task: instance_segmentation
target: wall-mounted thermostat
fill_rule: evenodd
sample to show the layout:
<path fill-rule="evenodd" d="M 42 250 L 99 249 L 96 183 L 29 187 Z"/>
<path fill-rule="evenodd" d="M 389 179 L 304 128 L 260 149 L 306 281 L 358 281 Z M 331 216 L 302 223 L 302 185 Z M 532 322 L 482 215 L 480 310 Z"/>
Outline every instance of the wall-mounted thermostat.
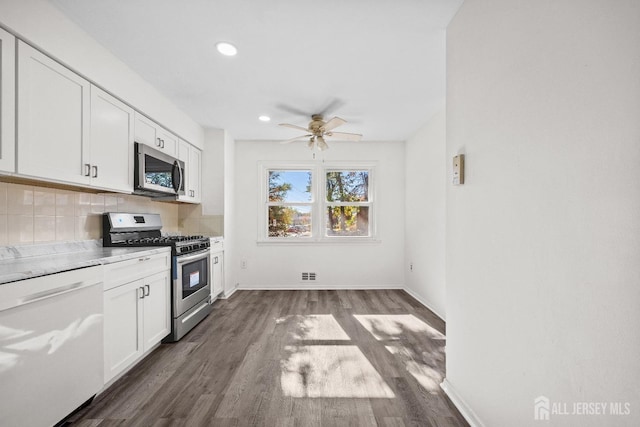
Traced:
<path fill-rule="evenodd" d="M 456 185 L 464 184 L 464 154 L 460 154 L 453 158 L 453 184 Z"/>

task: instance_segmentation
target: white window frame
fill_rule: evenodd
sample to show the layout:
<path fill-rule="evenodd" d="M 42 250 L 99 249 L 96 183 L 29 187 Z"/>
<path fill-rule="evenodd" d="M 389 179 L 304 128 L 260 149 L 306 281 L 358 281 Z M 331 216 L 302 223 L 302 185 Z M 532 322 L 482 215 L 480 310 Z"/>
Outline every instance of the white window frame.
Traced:
<path fill-rule="evenodd" d="M 346 161 L 336 162 L 265 162 L 258 162 L 259 192 L 258 199 L 258 229 L 257 244 L 264 244 L 342 244 L 381 243 L 378 239 L 376 193 L 377 189 L 376 180 L 376 174 L 377 162 Z M 300 202 L 276 203 L 268 201 L 268 188 L 269 172 L 274 170 L 293 171 L 311 171 L 312 181 L 312 202 Z M 312 222 L 311 227 L 312 237 L 268 237 L 268 225 L 269 205 L 288 206 L 311 205 L 311 212 Z M 353 170 L 368 170 L 369 187 L 368 202 L 327 202 L 326 185 L 326 173 L 334 171 L 350 171 Z M 333 205 L 358 206 L 369 206 L 369 236 L 325 236 L 326 224 L 326 214 L 328 207 Z"/>

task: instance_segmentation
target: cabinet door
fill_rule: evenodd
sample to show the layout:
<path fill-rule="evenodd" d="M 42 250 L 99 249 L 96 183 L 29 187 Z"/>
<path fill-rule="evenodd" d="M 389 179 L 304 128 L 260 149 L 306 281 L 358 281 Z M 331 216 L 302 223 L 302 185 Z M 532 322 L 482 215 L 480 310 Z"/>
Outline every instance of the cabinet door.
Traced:
<path fill-rule="evenodd" d="M 15 40 L 14 36 L 5 31 L 0 28 L 0 171 L 9 172 L 15 172 Z"/>
<path fill-rule="evenodd" d="M 179 201 L 187 202 L 191 202 L 191 199 L 189 189 L 189 156 L 190 144 L 184 141 L 179 140 L 178 145 L 178 151 L 177 155 L 178 159 L 183 161 L 185 165 L 186 174 L 183 178 L 184 180 L 184 184 L 185 194 L 178 197 Z"/>
<path fill-rule="evenodd" d="M 159 342 L 170 333 L 171 329 L 170 298 L 171 293 L 170 282 L 170 271 L 157 274 L 145 279 L 144 314 L 143 334 L 144 340 L 144 352 Z"/>
<path fill-rule="evenodd" d="M 177 155 L 178 145 L 178 138 L 174 135 L 164 129 L 158 124 L 139 113 L 135 113 L 135 141 L 152 147 L 167 154 L 175 157 Z"/>
<path fill-rule="evenodd" d="M 218 253 L 211 253 L 211 262 L 212 266 L 211 270 L 212 282 L 211 294 L 212 300 L 224 291 L 224 255 L 222 251 Z"/>
<path fill-rule="evenodd" d="M 136 112 L 135 115 L 135 123 L 134 127 L 135 137 L 135 141 L 158 149 L 160 145 L 158 135 L 158 128 L 156 124 L 152 121 L 144 116 Z"/>
<path fill-rule="evenodd" d="M 161 128 L 159 132 L 160 142 L 161 142 L 160 149 L 167 154 L 175 157 L 177 155 L 178 143 L 178 138 L 174 135 L 167 131 Z"/>
<path fill-rule="evenodd" d="M 18 109 L 18 152 L 17 173 L 53 180 L 86 185 L 90 184 L 89 139 L 88 119 L 89 115 L 90 86 L 89 82 L 28 45 L 20 41 L 18 45 L 18 88 L 17 99 Z"/>
<path fill-rule="evenodd" d="M 178 145 L 177 157 L 180 161 L 181 159 L 186 165 L 189 161 L 189 154 L 190 144 L 182 140 L 179 140 Z"/>
<path fill-rule="evenodd" d="M 144 280 L 141 279 L 104 292 L 104 359 L 105 363 L 104 374 L 104 381 L 107 382 L 130 366 L 143 352 L 143 341 L 139 330 L 142 326 L 143 318 L 143 307 L 142 300 L 144 289 Z"/>
<path fill-rule="evenodd" d="M 90 138 L 92 185 L 111 190 L 127 192 L 133 191 L 133 167 L 134 155 L 133 132 L 134 110 L 112 96 L 94 86 L 91 86 L 91 122 L 90 127 L 91 131 Z"/>
<path fill-rule="evenodd" d="M 194 203 L 199 203 L 201 199 L 201 150 L 184 141 L 179 140 L 178 151 L 178 158 L 184 161 L 186 173 L 185 180 L 185 194 L 179 197 L 179 201 Z"/>
<path fill-rule="evenodd" d="M 189 160 L 187 172 L 189 176 L 188 182 L 189 188 L 188 192 L 194 202 L 199 203 L 201 200 L 201 150 L 198 149 L 192 146 L 189 151 Z"/>

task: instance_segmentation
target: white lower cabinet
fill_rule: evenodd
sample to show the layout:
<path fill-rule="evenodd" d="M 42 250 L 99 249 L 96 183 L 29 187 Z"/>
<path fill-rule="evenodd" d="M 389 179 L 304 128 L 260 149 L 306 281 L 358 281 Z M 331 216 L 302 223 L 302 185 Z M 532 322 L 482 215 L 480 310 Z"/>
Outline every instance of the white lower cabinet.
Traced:
<path fill-rule="evenodd" d="M 224 289 L 224 251 L 223 253 L 224 244 L 221 238 L 216 237 L 211 239 L 211 243 L 210 247 L 211 252 L 210 256 L 211 262 L 211 300 L 214 300 L 223 293 Z"/>
<path fill-rule="evenodd" d="M 105 271 L 104 312 L 104 380 L 105 384 L 123 372 L 170 333 L 171 327 L 170 300 L 171 290 L 171 275 L 169 269 L 163 267 L 163 271 L 152 274 L 147 266 L 158 265 L 158 255 L 114 264 L 107 265 L 114 274 L 110 275 L 110 271 Z M 141 264 L 137 272 L 146 277 L 135 277 L 135 280 L 122 283 L 109 282 L 109 277 L 119 277 L 117 270 L 131 271 L 136 262 Z M 170 267 L 168 254 L 164 256 L 167 260 L 166 267 Z"/>
<path fill-rule="evenodd" d="M 171 293 L 170 276 L 170 272 L 164 272 L 145 279 L 145 295 L 143 300 L 143 351 L 147 351 L 169 334 L 171 330 L 170 297 Z"/>
<path fill-rule="evenodd" d="M 143 348 L 140 331 L 143 321 L 143 309 L 140 296 L 144 281 L 138 280 L 104 292 L 104 331 L 105 343 L 104 358 L 105 362 L 104 379 L 105 383 L 127 368 L 143 354 Z"/>

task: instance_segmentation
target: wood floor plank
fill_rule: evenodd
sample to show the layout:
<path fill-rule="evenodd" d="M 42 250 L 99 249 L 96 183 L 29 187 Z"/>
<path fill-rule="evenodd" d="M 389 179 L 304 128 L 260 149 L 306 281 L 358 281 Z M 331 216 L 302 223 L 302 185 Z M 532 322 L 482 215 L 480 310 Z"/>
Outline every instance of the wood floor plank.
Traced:
<path fill-rule="evenodd" d="M 231 299 L 215 301 L 211 314 L 178 343 L 163 344 L 70 420 L 72 426 L 102 427 L 109 426 L 329 426 L 467 426 L 466 422 L 438 386 L 445 374 L 445 323 L 402 290 L 306 290 L 302 291 L 237 291 Z"/>

